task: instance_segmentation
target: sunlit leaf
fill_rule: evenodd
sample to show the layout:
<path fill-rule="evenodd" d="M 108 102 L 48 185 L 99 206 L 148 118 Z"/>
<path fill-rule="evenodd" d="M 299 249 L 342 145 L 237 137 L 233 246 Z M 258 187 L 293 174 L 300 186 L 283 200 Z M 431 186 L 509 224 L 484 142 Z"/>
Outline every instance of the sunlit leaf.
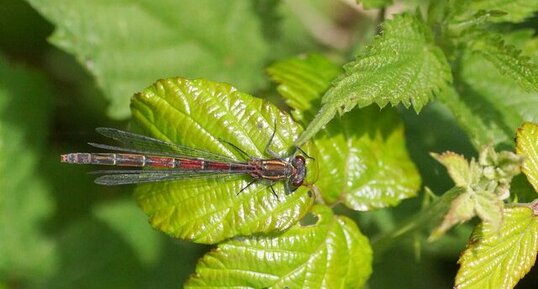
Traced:
<path fill-rule="evenodd" d="M 202 80 L 187 80 L 179 78 L 172 78 L 159 81 L 134 97 L 131 105 L 135 126 L 151 136 L 168 141 L 205 150 L 244 162 L 246 157 L 228 143 L 237 146 L 253 158 L 274 158 L 265 151 L 276 126 L 276 133 L 270 145 L 270 149 L 284 157 L 293 151 L 293 141 L 302 130 L 290 117 L 268 102 L 238 91 L 230 85 Z M 237 177 L 225 178 L 196 179 L 172 182 L 142 185 L 137 187 L 136 196 L 140 205 L 149 216 L 151 224 L 157 228 L 175 237 L 191 240 L 202 243 L 214 243 L 233 236 L 284 230 L 304 216 L 313 202 L 313 198 L 306 187 L 301 187 L 287 196 L 282 182 L 277 182 L 274 186 L 278 199 L 272 193 L 268 181 L 260 181 L 239 193 L 253 178 L 241 175 Z M 307 165 L 307 170 L 312 173 L 312 166 Z M 308 152 L 310 148 L 303 147 Z"/>
<path fill-rule="evenodd" d="M 485 288 L 511 289 L 530 269 L 534 265 L 538 249 L 538 217 L 534 215 L 532 210 L 526 207 L 505 208 L 504 215 L 504 221 L 499 231 L 488 223 L 484 223 L 477 227 L 470 240 L 467 248 L 459 260 L 461 266 L 456 277 L 455 288 L 461 289 L 472 288 L 480 289 Z"/>
<path fill-rule="evenodd" d="M 397 205 L 401 200 L 415 196 L 420 186 L 421 180 L 417 170 L 406 149 L 403 124 L 394 111 L 388 109 L 379 112 L 377 108 L 372 107 L 353 111 L 328 125 L 326 129 L 322 130 L 314 141 L 320 153 L 318 158 L 320 177 L 316 183 L 327 203 L 342 202 L 347 206 L 356 210 L 367 210 Z"/>
<path fill-rule="evenodd" d="M 72 54 L 92 73 L 110 101 L 109 114 L 116 118 L 126 118 L 129 114 L 128 105 L 129 99 L 135 91 L 139 91 L 158 77 L 171 77 L 179 75 L 187 77 L 202 77 L 235 83 L 243 90 L 253 90 L 263 83 L 263 69 L 269 53 L 268 44 L 263 38 L 259 21 L 254 15 L 251 0 L 216 1 L 198 0 L 182 1 L 160 0 L 144 0 L 111 2 L 104 0 L 72 1 L 60 0 L 47 1 L 38 0 L 27 1 L 57 27 L 50 40 L 53 44 Z"/>
<path fill-rule="evenodd" d="M 534 188 L 538 194 L 538 124 L 532 123 L 525 123 L 517 130 L 516 142 L 517 146 L 516 147 L 518 154 L 523 156 L 524 158 L 522 167 L 522 171 L 526 176 L 529 181 Z"/>
<path fill-rule="evenodd" d="M 355 61 L 348 63 L 345 67 L 345 73 L 339 77 L 327 91 L 321 100 L 323 106 L 314 119 L 296 142 L 302 144 L 312 137 L 339 112 L 344 113 L 349 111 L 356 106 L 362 107 L 375 103 L 382 107 L 390 103 L 393 106 L 401 103 L 406 107 L 413 106 L 417 112 L 452 81 L 449 65 L 441 49 L 434 44 L 432 33 L 426 25 L 417 17 L 409 15 L 399 15 L 390 20 L 385 22 L 383 28 L 383 34 L 375 39 L 371 45 L 357 56 Z"/>
<path fill-rule="evenodd" d="M 195 273 L 187 283 L 185 288 L 228 288 L 232 287 L 263 288 L 269 287 L 274 288 L 361 288 L 371 273 L 372 252 L 367 239 L 361 233 L 353 221 L 345 217 L 334 216 L 329 208 L 321 206 L 315 206 L 312 211 L 313 215 L 318 219 L 316 224 L 304 226 L 297 224 L 282 234 L 269 236 L 258 236 L 247 238 L 239 238 L 222 243 L 213 251 L 204 256 L 198 264 Z"/>
<path fill-rule="evenodd" d="M 313 139 L 320 153 L 317 159 L 320 175 L 316 184 L 325 200 L 330 203 L 341 201 L 352 209 L 364 210 L 395 205 L 401 200 L 415 195 L 420 185 L 420 177 L 406 150 L 403 126 L 394 112 L 390 110 L 379 111 L 373 107 L 351 112 L 333 121 Z M 321 94 L 329 87 L 330 81 L 339 71 L 338 67 L 321 56 L 314 55 L 304 58 L 296 58 L 279 62 L 269 68 L 269 72 L 273 79 L 279 83 L 278 90 L 293 109 L 293 116 L 307 123 L 319 107 Z"/>

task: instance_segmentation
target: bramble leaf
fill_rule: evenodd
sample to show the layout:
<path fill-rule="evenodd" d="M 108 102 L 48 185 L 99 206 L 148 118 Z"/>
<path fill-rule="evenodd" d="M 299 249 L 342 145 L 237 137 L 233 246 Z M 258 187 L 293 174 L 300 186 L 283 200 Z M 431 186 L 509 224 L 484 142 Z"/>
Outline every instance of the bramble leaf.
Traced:
<path fill-rule="evenodd" d="M 504 222 L 500 228 L 496 228 L 489 223 L 483 223 L 477 227 L 470 240 L 467 248 L 458 262 L 461 266 L 457 274 L 454 288 L 461 289 L 475 289 L 490 288 L 511 289 L 528 272 L 535 262 L 538 249 L 538 218 L 529 207 L 516 207 L 504 209 Z"/>
<path fill-rule="evenodd" d="M 302 130 L 289 116 L 270 103 L 238 91 L 230 85 L 204 80 L 188 80 L 180 78 L 172 78 L 159 81 L 133 97 L 131 107 L 135 126 L 149 135 L 163 140 L 204 150 L 244 162 L 246 158 L 228 143 L 235 145 L 254 158 L 274 158 L 264 152 L 276 125 L 276 133 L 270 147 L 275 152 L 285 157 L 292 151 L 293 139 Z M 249 176 L 238 175 L 225 178 L 195 179 L 153 184 L 139 185 L 135 192 L 139 204 L 150 217 L 150 221 L 153 226 L 175 237 L 192 240 L 201 243 L 215 243 L 234 236 L 285 230 L 304 216 L 313 202 L 313 198 L 306 187 L 301 187 L 291 194 L 286 195 L 282 182 L 277 182 L 274 186 L 278 199 L 272 193 L 266 181 L 257 182 L 239 193 L 253 179 Z M 307 164 L 307 171 L 314 174 L 312 167 Z M 304 147 L 305 151 L 310 152 L 309 147 Z"/>
<path fill-rule="evenodd" d="M 42 173 L 42 158 L 48 140 L 46 134 L 49 123 L 49 115 L 51 104 L 50 86 L 42 75 L 25 68 L 9 65 L 7 59 L 0 53 L 0 257 L 0 276 L 7 276 L 13 280 L 33 280 L 47 276 L 55 270 L 56 252 L 53 241 L 46 235 L 44 222 L 53 215 L 53 202 L 49 187 Z"/>
<path fill-rule="evenodd" d="M 534 189 L 538 194 L 538 124 L 532 123 L 525 123 L 517 130 L 516 141 L 516 148 L 517 154 L 524 157 L 522 168 L 522 172 L 523 172 Z"/>
<path fill-rule="evenodd" d="M 92 73 L 110 101 L 109 114 L 117 119 L 129 117 L 128 102 L 134 91 L 139 91 L 158 77 L 171 77 L 179 75 L 192 78 L 201 77 L 236 83 L 243 90 L 253 90 L 263 83 L 263 69 L 269 55 L 268 43 L 263 39 L 259 19 L 255 17 L 251 1 L 247 0 L 217 1 L 164 1 L 144 0 L 111 2 L 104 0 L 74 1 L 56 0 L 51 1 L 35 0 L 27 0 L 30 4 L 57 27 L 50 40 L 53 44 L 74 55 L 82 65 Z"/>
<path fill-rule="evenodd" d="M 184 288 L 225 288 L 246 286 L 252 288 L 362 288 L 371 273 L 372 253 L 368 240 L 361 233 L 353 221 L 343 216 L 334 216 L 329 208 L 324 206 L 315 206 L 311 213 L 318 219 L 316 224 L 304 226 L 297 224 L 281 234 L 270 236 L 255 236 L 247 238 L 238 238 L 219 244 L 217 248 L 204 256 L 197 265 L 196 272 L 186 284 Z"/>
<path fill-rule="evenodd" d="M 511 78 L 525 89 L 531 91 L 538 91 L 538 67 L 531 61 L 529 57 L 521 55 L 521 51 L 511 45 L 505 43 L 503 39 L 498 35 L 497 35 L 483 31 L 480 37 L 475 37 L 472 42 L 470 42 L 467 48 L 474 53 L 481 55 L 485 59 L 490 62 L 505 76 Z"/>
<path fill-rule="evenodd" d="M 326 202 L 331 203 L 341 201 L 349 207 L 358 210 L 366 210 L 398 204 L 402 199 L 414 196 L 420 185 L 420 177 L 406 150 L 403 127 L 400 120 L 392 110 L 379 111 L 372 107 L 351 112 L 329 124 L 313 141 L 320 152 L 317 159 L 320 175 L 329 177 L 320 177 L 316 184 Z M 310 56 L 303 59 L 292 59 L 279 62 L 269 69 L 272 78 L 279 83 L 278 90 L 293 108 L 293 115 L 303 121 L 307 122 L 319 106 L 321 93 L 329 87 L 329 82 L 339 70 L 337 66 L 320 56 Z"/>
<path fill-rule="evenodd" d="M 492 143 L 496 145 L 513 145 L 513 133 L 523 121 L 538 121 L 538 91 L 526 91 L 514 80 L 500 73 L 492 63 L 485 59 L 483 55 L 466 51 L 459 62 L 461 78 L 457 85 L 458 92 L 452 88 L 446 89 L 440 96 L 441 101 L 451 110 L 458 122 L 467 133 L 475 147 L 479 149 L 484 146 Z M 528 44 L 532 45 L 532 34 L 526 33 L 516 33 L 506 36 L 513 43 L 517 43 L 519 47 L 524 47 Z"/>
<path fill-rule="evenodd" d="M 357 56 L 355 61 L 348 63 L 344 68 L 346 73 L 339 77 L 327 91 L 321 100 L 323 106 L 314 119 L 296 142 L 300 145 L 312 137 L 338 113 L 346 113 L 356 106 L 362 107 L 375 103 L 382 107 L 388 104 L 396 105 L 401 103 L 406 107 L 413 106 L 417 113 L 437 93 L 441 91 L 452 81 L 449 65 L 441 49 L 434 44 L 432 34 L 428 27 L 417 17 L 409 15 L 400 15 L 384 23 L 384 33 L 375 39 L 371 46 Z"/>
<path fill-rule="evenodd" d="M 493 12 L 497 12 L 498 16 L 492 17 L 487 21 L 496 22 L 522 22 L 527 18 L 532 16 L 538 9 L 538 2 L 534 1 L 520 0 L 476 0 L 474 1 L 458 0 L 451 3 L 454 11 L 455 9 L 457 12 L 458 19 L 469 19 L 476 16 L 476 14 L 482 11 Z"/>

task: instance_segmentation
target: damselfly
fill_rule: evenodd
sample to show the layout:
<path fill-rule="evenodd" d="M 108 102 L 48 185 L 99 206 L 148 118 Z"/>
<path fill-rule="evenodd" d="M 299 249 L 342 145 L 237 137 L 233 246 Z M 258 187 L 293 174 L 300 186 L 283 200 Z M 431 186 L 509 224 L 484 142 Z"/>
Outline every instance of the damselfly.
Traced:
<path fill-rule="evenodd" d="M 283 181 L 285 189 L 288 194 L 294 191 L 303 184 L 306 174 L 306 161 L 303 156 L 292 153 L 289 157 L 283 158 L 279 157 L 269 149 L 274 133 L 266 147 L 266 151 L 274 157 L 270 159 L 262 159 L 250 157 L 242 149 L 230 143 L 226 143 L 246 157 L 246 161 L 237 161 L 225 156 L 198 149 L 163 141 L 142 135 L 111 128 L 97 128 L 96 131 L 104 136 L 119 142 L 122 146 L 115 146 L 93 143 L 88 143 L 93 147 L 116 152 L 102 153 L 70 153 L 61 155 L 61 163 L 107 165 L 125 167 L 131 167 L 135 169 L 108 170 L 96 171 L 104 175 L 97 177 L 95 183 L 103 185 L 117 185 L 167 181 L 208 177 L 218 177 L 241 174 L 251 176 L 251 181 L 237 193 L 240 193 L 256 182 L 263 180 L 267 182 L 273 194 L 277 196 L 272 186 L 276 182 Z M 307 157 L 306 153 L 299 149 Z"/>

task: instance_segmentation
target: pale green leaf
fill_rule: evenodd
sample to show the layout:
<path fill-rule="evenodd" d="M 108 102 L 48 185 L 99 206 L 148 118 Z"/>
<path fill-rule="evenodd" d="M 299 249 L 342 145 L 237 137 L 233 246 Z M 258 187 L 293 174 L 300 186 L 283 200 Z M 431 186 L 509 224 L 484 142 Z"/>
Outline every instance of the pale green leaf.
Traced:
<path fill-rule="evenodd" d="M 51 198 L 50 189 L 40 172 L 42 159 L 47 141 L 46 133 L 49 123 L 50 97 L 50 87 L 42 75 L 24 68 L 8 65 L 7 61 L 0 53 L 0 278 L 7 276 L 14 280 L 29 279 L 43 277 L 51 273 L 55 268 L 55 249 L 54 244 L 46 234 L 44 224 L 53 215 L 53 202 Z"/>
<path fill-rule="evenodd" d="M 406 150 L 403 127 L 395 113 L 389 110 L 380 112 L 373 107 L 352 112 L 334 121 L 322 130 L 314 142 L 321 155 L 316 159 L 319 167 L 320 175 L 316 184 L 326 202 L 332 203 L 339 201 L 354 209 L 364 210 L 395 205 L 401 200 L 415 195 L 420 185 L 420 177 Z M 279 83 L 278 90 L 293 109 L 293 116 L 306 122 L 314 115 L 310 112 L 319 109 L 321 93 L 328 88 L 331 80 L 339 71 L 338 67 L 322 57 L 314 55 L 304 58 L 296 58 L 279 62 L 272 66 L 269 71 L 273 79 Z"/>
<path fill-rule="evenodd" d="M 244 162 L 246 157 L 225 142 L 238 146 L 252 158 L 273 158 L 264 151 L 276 126 L 276 133 L 270 147 L 275 152 L 284 157 L 292 152 L 294 139 L 302 129 L 289 116 L 270 103 L 238 91 L 230 85 L 203 80 L 189 80 L 178 78 L 172 78 L 159 81 L 134 97 L 131 106 L 135 126 L 151 136 L 171 142 L 212 152 Z M 196 179 L 173 182 L 141 185 L 137 187 L 135 194 L 140 205 L 150 217 L 150 221 L 153 226 L 175 237 L 191 240 L 202 243 L 213 243 L 238 235 L 248 235 L 261 232 L 265 233 L 284 230 L 296 222 L 305 215 L 314 200 L 306 187 L 301 187 L 287 196 L 282 182 L 277 182 L 274 186 L 278 199 L 272 194 L 268 182 L 262 181 L 256 183 L 239 193 L 253 179 L 249 176 L 240 175 L 235 177 L 225 178 Z M 307 170 L 309 174 L 316 173 L 308 163 Z M 303 147 L 308 152 L 310 147 Z"/>
<path fill-rule="evenodd" d="M 400 15 L 384 23 L 382 35 L 376 38 L 368 48 L 357 56 L 355 61 L 349 63 L 344 67 L 346 72 L 337 79 L 322 98 L 322 108 L 297 141 L 298 145 L 304 143 L 315 134 L 338 113 L 346 112 L 357 106 L 362 107 L 375 103 L 382 107 L 388 104 L 396 105 L 401 103 L 406 107 L 413 106 L 417 112 L 452 81 L 450 67 L 441 49 L 434 44 L 432 34 L 428 27 L 417 17 L 409 15 Z"/>
<path fill-rule="evenodd" d="M 371 273 L 372 253 L 367 238 L 363 236 L 353 221 L 343 216 L 334 216 L 329 208 L 322 206 L 315 206 L 312 212 L 318 220 L 316 224 L 303 226 L 298 224 L 281 234 L 274 236 L 258 236 L 246 238 L 237 238 L 218 245 L 217 249 L 209 253 L 201 259 L 197 266 L 195 273 L 187 283 L 186 288 L 293 288 L 361 288 Z"/>
<path fill-rule="evenodd" d="M 375 108 L 371 107 L 351 112 L 328 125 L 326 129 L 322 130 L 315 139 L 315 144 L 319 152 L 318 160 L 320 177 L 316 183 L 327 203 L 342 202 L 347 206 L 356 210 L 368 210 L 397 205 L 401 200 L 415 196 L 420 186 L 421 181 L 417 170 L 406 149 L 403 124 L 393 110 L 384 110 L 380 112 Z"/>
<path fill-rule="evenodd" d="M 532 210 L 526 207 L 516 207 L 504 209 L 504 221 L 499 231 L 488 223 L 481 224 L 474 232 L 467 248 L 459 260 L 461 266 L 456 277 L 455 288 L 462 289 L 477 289 L 488 288 L 511 289 L 528 272 L 535 262 L 538 249 L 538 217 L 534 215 Z"/>
<path fill-rule="evenodd" d="M 522 155 L 524 159 L 522 167 L 522 171 L 525 175 L 538 194 L 538 124 L 532 123 L 525 123 L 517 130 L 516 141 L 516 148 L 518 155 Z"/>
<path fill-rule="evenodd" d="M 202 77 L 235 83 L 244 90 L 253 90 L 263 83 L 263 69 L 269 53 L 268 44 L 263 38 L 259 21 L 254 15 L 251 0 L 218 1 L 198 0 L 183 1 L 163 0 L 110 1 L 104 0 L 75 1 L 63 0 L 46 1 L 42 0 L 27 0 L 31 5 L 56 26 L 56 30 L 50 40 L 55 45 L 74 55 L 94 76 L 110 101 L 109 114 L 116 118 L 125 118 L 129 115 L 128 104 L 129 99 L 135 91 L 139 91 L 158 77 L 171 77 L 179 75 L 189 77 Z"/>

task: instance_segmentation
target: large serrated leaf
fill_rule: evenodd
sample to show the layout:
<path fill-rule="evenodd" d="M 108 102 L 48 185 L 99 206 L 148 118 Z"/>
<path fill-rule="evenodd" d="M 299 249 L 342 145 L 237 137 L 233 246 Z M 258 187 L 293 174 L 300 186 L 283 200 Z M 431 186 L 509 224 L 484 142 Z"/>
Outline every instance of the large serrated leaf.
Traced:
<path fill-rule="evenodd" d="M 439 97 L 452 112 L 458 122 L 468 134 L 476 149 L 480 149 L 482 146 L 492 143 L 496 145 L 513 145 L 513 138 L 514 132 L 523 121 L 538 121 L 538 92 L 526 91 L 517 82 L 503 74 L 481 54 L 466 51 L 459 62 L 461 78 L 458 82 L 457 89 L 448 89 Z M 509 34 L 512 43 L 523 47 L 528 44 L 532 45 L 532 39 L 529 33 Z"/>
<path fill-rule="evenodd" d="M 526 176 L 530 183 L 538 194 L 538 124 L 532 123 L 525 123 L 517 130 L 516 140 L 516 144 L 517 154 L 522 155 L 524 159 L 522 167 L 522 171 Z"/>
<path fill-rule="evenodd" d="M 148 135 L 171 142 L 201 149 L 239 160 L 244 160 L 245 156 L 233 148 L 228 142 L 240 148 L 253 158 L 273 158 L 264 152 L 276 125 L 276 132 L 270 148 L 284 157 L 291 153 L 293 141 L 301 129 L 289 116 L 270 103 L 238 91 L 230 85 L 203 80 L 189 80 L 178 78 L 172 78 L 159 81 L 134 97 L 131 105 L 135 126 L 145 131 Z M 302 187 L 286 196 L 283 183 L 276 183 L 274 188 L 278 197 L 273 196 L 267 182 L 258 182 L 239 194 L 252 179 L 248 175 L 228 178 L 214 178 L 202 180 L 197 179 L 137 186 L 136 196 L 140 205 L 149 216 L 153 226 L 173 236 L 202 243 L 214 243 L 233 236 L 284 230 L 299 220 L 307 211 L 313 202 L 313 198 L 306 187 Z M 312 166 L 307 166 L 309 173 Z"/>
<path fill-rule="evenodd" d="M 502 74 L 513 79 L 520 85 L 527 90 L 536 92 L 538 89 L 538 67 L 531 61 L 529 57 L 521 55 L 521 51 L 511 45 L 505 43 L 505 41 L 498 35 L 482 31 L 482 35 L 469 43 L 468 48 L 475 53 L 482 55 L 487 60 L 493 64 Z"/>
<path fill-rule="evenodd" d="M 366 108 L 346 115 L 330 124 L 313 141 L 320 152 L 318 160 L 321 177 L 316 184 L 325 200 L 330 203 L 342 201 L 349 207 L 359 210 L 364 210 L 395 205 L 402 199 L 414 196 L 420 184 L 420 177 L 406 150 L 402 125 L 394 112 L 388 110 L 380 112 L 373 108 Z M 311 112 L 319 107 L 321 93 L 329 87 L 330 81 L 339 71 L 338 67 L 321 56 L 313 55 L 302 59 L 296 58 L 278 62 L 269 69 L 272 78 L 279 83 L 278 90 L 293 109 L 293 116 L 307 122 L 312 116 Z"/>
<path fill-rule="evenodd" d="M 55 269 L 56 255 L 54 244 L 46 234 L 43 225 L 53 214 L 53 203 L 51 199 L 50 190 L 41 172 L 42 158 L 47 140 L 45 133 L 48 125 L 50 108 L 50 87 L 43 76 L 33 71 L 20 67 L 8 65 L 7 59 L 0 53 L 0 279 L 5 278 L 13 280 L 34 280 L 49 275 Z"/>
<path fill-rule="evenodd" d="M 473 234 L 467 248 L 459 260 L 461 267 L 456 277 L 455 288 L 462 289 L 477 289 L 488 288 L 511 289 L 528 272 L 535 262 L 538 249 L 538 217 L 534 215 L 532 210 L 526 207 L 505 208 L 504 215 L 504 221 L 499 231 L 486 222 L 479 226 Z"/>
<path fill-rule="evenodd" d="M 375 39 L 371 46 L 357 56 L 355 61 L 348 63 L 345 67 L 346 73 L 338 78 L 324 95 L 322 101 L 323 107 L 297 141 L 298 144 L 302 144 L 316 133 L 338 113 L 346 112 L 357 106 L 362 107 L 375 103 L 382 107 L 388 104 L 396 105 L 401 103 L 407 107 L 413 106 L 417 113 L 437 93 L 443 90 L 452 79 L 449 65 L 441 49 L 433 43 L 432 34 L 428 27 L 419 18 L 409 15 L 400 15 L 384 23 L 383 34 Z"/>
<path fill-rule="evenodd" d="M 312 212 L 318 220 L 316 224 L 304 226 L 297 224 L 282 234 L 270 236 L 259 236 L 232 240 L 218 245 L 217 249 L 207 254 L 198 264 L 194 276 L 186 283 L 185 288 L 267 288 L 361 288 L 371 273 L 372 252 L 367 239 L 361 233 L 353 221 L 345 217 L 334 216 L 329 208 L 322 206 L 315 206 Z"/>
<path fill-rule="evenodd" d="M 262 73 L 269 52 L 267 43 L 262 36 L 259 20 L 254 16 L 251 1 L 245 0 L 220 1 L 196 0 L 184 1 L 162 0 L 109 1 L 105 0 L 72 1 L 60 0 L 48 1 L 38 0 L 27 1 L 57 27 L 50 40 L 57 46 L 72 54 L 92 73 L 110 101 L 109 114 L 116 118 L 125 118 L 129 115 L 128 104 L 129 98 L 134 91 L 139 91 L 158 77 L 171 77 L 179 75 L 189 77 L 205 77 L 221 81 L 233 82 L 243 89 L 251 91 L 263 82 Z"/>

